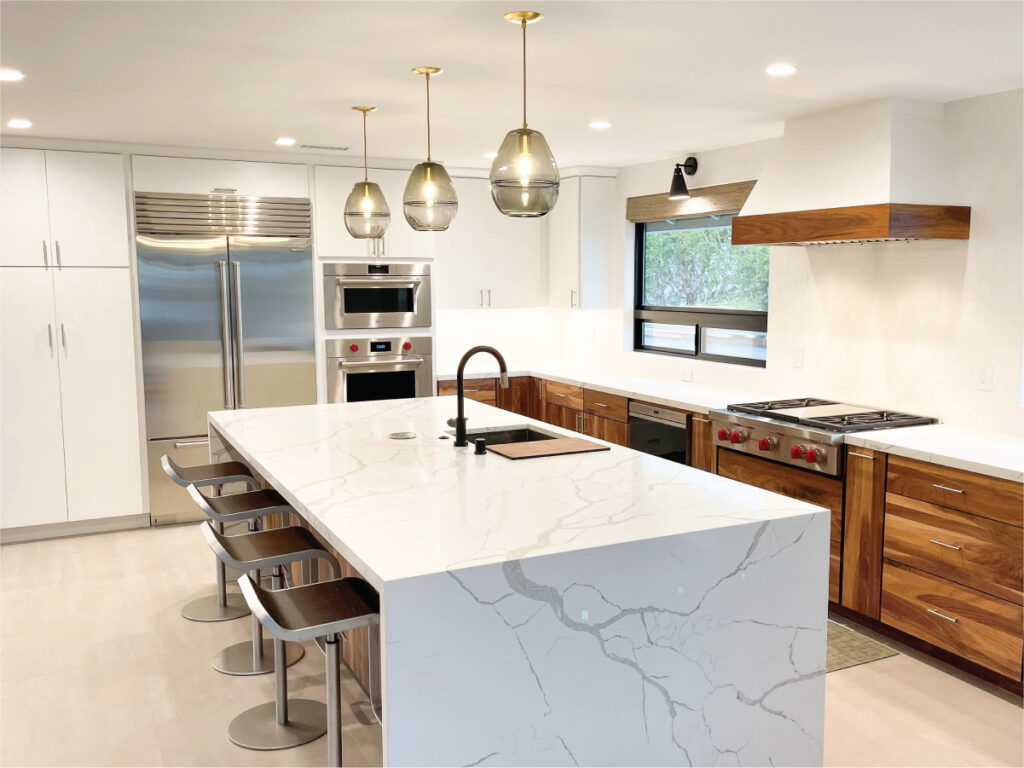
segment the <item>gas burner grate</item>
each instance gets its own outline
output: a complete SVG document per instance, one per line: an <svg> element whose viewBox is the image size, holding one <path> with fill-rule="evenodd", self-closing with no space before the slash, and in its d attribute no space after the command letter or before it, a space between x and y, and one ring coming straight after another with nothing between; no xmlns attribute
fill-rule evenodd
<svg viewBox="0 0 1024 768"><path fill-rule="evenodd" d="M804 419L799 422L805 426L817 427L840 432L852 432L931 424L936 423L937 419L899 412L879 410L833 416L823 416L811 419Z"/></svg>
<svg viewBox="0 0 1024 768"><path fill-rule="evenodd" d="M776 411L794 408L802 408L818 406L832 405L836 402L817 398L797 398L794 399L767 401L728 405L727 410L761 416L768 415L772 417L796 422L797 419L782 413L776 413Z"/></svg>

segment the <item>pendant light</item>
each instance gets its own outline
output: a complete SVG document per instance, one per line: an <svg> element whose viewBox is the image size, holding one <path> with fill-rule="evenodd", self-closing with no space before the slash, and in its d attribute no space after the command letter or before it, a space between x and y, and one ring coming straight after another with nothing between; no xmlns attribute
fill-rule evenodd
<svg viewBox="0 0 1024 768"><path fill-rule="evenodd" d="M690 155L683 164L675 164L668 200L677 200L688 199L690 196L685 180L684 173L691 176L695 174L698 168L698 160L694 157Z"/></svg>
<svg viewBox="0 0 1024 768"><path fill-rule="evenodd" d="M490 179L492 198L500 212L509 217L536 217L546 215L554 206L558 197L560 179L557 165L544 137L540 132L528 128L526 117L526 25L542 19L542 14L534 11L516 11L503 15L507 21L521 25L523 38L523 127L512 130L505 137L492 164Z"/></svg>
<svg viewBox="0 0 1024 768"><path fill-rule="evenodd" d="M356 183L346 201L344 212L345 229L355 238L364 239L377 239L383 236L389 225L390 213L382 191L378 184L368 181L366 130L366 115L377 108L370 106L355 106L351 109L361 112L363 117L364 161L364 180Z"/></svg>
<svg viewBox="0 0 1024 768"><path fill-rule="evenodd" d="M404 191L403 200L403 213L410 226L416 231L443 231L448 229L458 210L458 199L450 178L442 164L433 162L431 158L430 109L430 94L429 85L431 76L440 75L443 69L435 67L416 67L411 71L425 77L426 85L427 125L427 161L414 166Z"/></svg>

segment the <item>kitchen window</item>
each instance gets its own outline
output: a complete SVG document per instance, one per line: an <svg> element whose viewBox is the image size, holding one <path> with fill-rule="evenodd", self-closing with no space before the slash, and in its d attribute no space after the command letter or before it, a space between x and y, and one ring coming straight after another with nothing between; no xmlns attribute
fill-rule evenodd
<svg viewBox="0 0 1024 768"><path fill-rule="evenodd" d="M634 349L715 361L762 367L766 366L769 251L768 246L735 246L731 244L732 214L636 223L636 243Z"/></svg>

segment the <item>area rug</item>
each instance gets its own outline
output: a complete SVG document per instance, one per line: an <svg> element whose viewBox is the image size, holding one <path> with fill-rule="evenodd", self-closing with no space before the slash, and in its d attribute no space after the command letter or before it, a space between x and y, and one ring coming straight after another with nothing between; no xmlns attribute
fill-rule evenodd
<svg viewBox="0 0 1024 768"><path fill-rule="evenodd" d="M898 651L884 645L844 625L829 619L827 630L827 653L826 672L832 672L898 655Z"/></svg>

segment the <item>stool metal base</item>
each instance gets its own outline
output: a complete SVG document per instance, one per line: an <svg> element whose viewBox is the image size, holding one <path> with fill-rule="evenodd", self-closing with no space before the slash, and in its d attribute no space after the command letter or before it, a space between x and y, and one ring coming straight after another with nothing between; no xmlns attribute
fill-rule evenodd
<svg viewBox="0 0 1024 768"><path fill-rule="evenodd" d="M189 602L181 609L181 615L186 619L198 622L217 622L235 619L249 615L249 610L242 595L238 593L227 593L227 606L221 607L216 594L205 596Z"/></svg>
<svg viewBox="0 0 1024 768"><path fill-rule="evenodd" d="M287 704L288 723L284 725L277 724L276 707L273 701L251 708L241 713L232 720L228 728L229 739L238 746L254 750L276 750L290 748L311 742L326 734L326 705L321 702L305 699L288 699Z"/></svg>
<svg viewBox="0 0 1024 768"><path fill-rule="evenodd" d="M254 668L253 659L253 646L251 640L229 646L218 652L213 659L213 668L219 672L226 674L240 676L267 674L274 671L273 640L264 638L263 643L262 663L258 668ZM305 651L301 643L288 642L286 646L286 666L291 666L298 662L304 655Z"/></svg>

